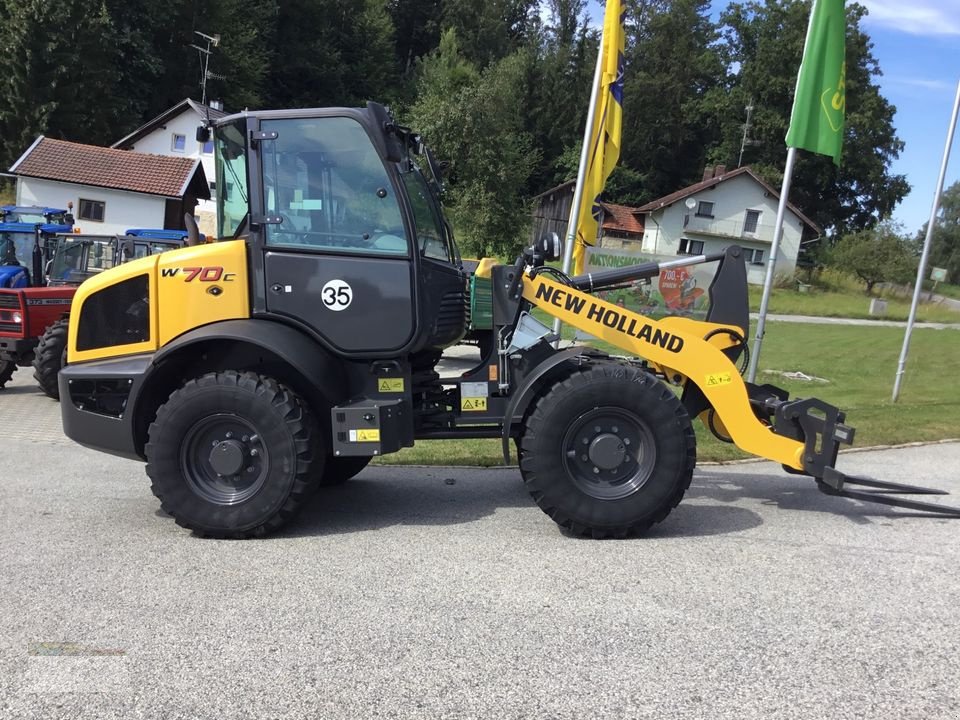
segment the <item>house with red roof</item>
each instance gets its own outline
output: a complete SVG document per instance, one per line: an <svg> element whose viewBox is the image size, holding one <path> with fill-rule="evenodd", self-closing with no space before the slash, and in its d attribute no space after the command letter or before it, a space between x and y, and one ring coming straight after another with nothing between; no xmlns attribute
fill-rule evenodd
<svg viewBox="0 0 960 720"><path fill-rule="evenodd" d="M566 240L567 228L576 181L570 180L542 193L534 198L532 239L536 240L552 232L556 233L562 240ZM601 202L602 213L600 230L599 247L628 248L639 247L644 232L643 217L637 214L635 208L605 202Z"/></svg>
<svg viewBox="0 0 960 720"><path fill-rule="evenodd" d="M200 160L208 182L211 200L199 200L196 215L201 231L212 237L217 235L215 196L216 188L214 157L214 143L212 139L201 142L196 139L197 127L225 116L222 103L212 100L209 105L204 105L190 98L186 98L148 121L111 145L112 148L151 154Z"/></svg>
<svg viewBox="0 0 960 720"><path fill-rule="evenodd" d="M83 233L114 234L135 227L184 229L184 213L194 214L198 201L211 198L209 187L200 158L174 157L81 144L39 136L9 170L18 177L16 204L72 208L77 224Z"/></svg>
<svg viewBox="0 0 960 720"><path fill-rule="evenodd" d="M771 248L779 196L778 192L748 167L742 167L728 172L723 165L706 168L701 181L635 208L602 201L601 233L596 246L666 259L672 256L719 252L735 243L744 248L749 282L762 285ZM795 206L788 201L776 266L776 274L789 275L795 271L802 247L819 240L822 230ZM565 239L568 219L574 192L574 181L569 181L534 197L534 240L552 231Z"/></svg>
<svg viewBox="0 0 960 720"><path fill-rule="evenodd" d="M645 204L635 210L644 217L642 251L657 255L696 255L721 251L730 244L737 244L744 248L748 269L748 282L762 284L771 249L779 197L778 192L746 166L728 172L723 165L707 168L701 181ZM778 275L793 275L802 246L819 240L822 230L795 206L788 201L775 270Z"/></svg>

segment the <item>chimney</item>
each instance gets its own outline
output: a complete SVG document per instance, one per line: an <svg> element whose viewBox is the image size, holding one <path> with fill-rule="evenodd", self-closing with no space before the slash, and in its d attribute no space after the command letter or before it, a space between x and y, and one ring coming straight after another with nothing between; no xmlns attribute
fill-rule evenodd
<svg viewBox="0 0 960 720"><path fill-rule="evenodd" d="M726 172L726 165L716 165L714 173L714 177L722 177Z"/></svg>
<svg viewBox="0 0 960 720"><path fill-rule="evenodd" d="M705 167L703 175L703 182L710 180L714 175L714 167L709 165Z"/></svg>

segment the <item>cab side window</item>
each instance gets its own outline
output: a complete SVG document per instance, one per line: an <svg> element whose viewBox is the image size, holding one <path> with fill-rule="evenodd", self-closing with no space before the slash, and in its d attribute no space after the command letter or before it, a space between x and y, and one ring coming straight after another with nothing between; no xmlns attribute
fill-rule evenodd
<svg viewBox="0 0 960 720"><path fill-rule="evenodd" d="M281 221L267 225L267 244L272 246L303 247L332 252L409 256L408 242L397 197L383 163L362 126L351 118L332 117L328 118L301 118L263 121L261 130L277 132L277 139L263 141L264 206L267 214Z"/></svg>

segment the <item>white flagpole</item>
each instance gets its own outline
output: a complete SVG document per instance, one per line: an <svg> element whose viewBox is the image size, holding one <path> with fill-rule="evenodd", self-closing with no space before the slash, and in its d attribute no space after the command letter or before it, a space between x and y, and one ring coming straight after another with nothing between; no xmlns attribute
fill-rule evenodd
<svg viewBox="0 0 960 720"><path fill-rule="evenodd" d="M919 263L917 276L903 344L896 374L892 396L892 401L897 402L899 395L909 350L910 341L926 268L933 232L937 217L951 148L957 123L958 115L960 108L960 82L959 80L942 161L921 257Z"/></svg>
<svg viewBox="0 0 960 720"><path fill-rule="evenodd" d="M755 380L764 332L765 323L782 233L782 229L797 149L791 146L788 151L783 181L780 194L772 244L767 264L765 279L754 344L750 359L747 378L752 384Z"/></svg>
<svg viewBox="0 0 960 720"><path fill-rule="evenodd" d="M788 147L788 151L779 201L773 239L767 265L761 303L753 348L748 369L747 380L751 383L755 382L769 301L782 232L782 228L796 155L796 147ZM803 68L803 63L806 59L811 30L818 0L814 0L808 21L803 54L795 88L794 104Z"/></svg>
<svg viewBox="0 0 960 720"><path fill-rule="evenodd" d="M593 126L597 108L599 92L602 76L603 46L603 35L601 38L585 129L578 173L565 242L562 270L565 274L569 274L571 267L574 247L577 235L577 227L580 215L580 206L582 201ZM561 329L561 319L555 318L553 326L553 331L559 338Z"/></svg>

